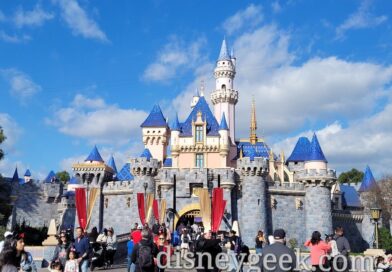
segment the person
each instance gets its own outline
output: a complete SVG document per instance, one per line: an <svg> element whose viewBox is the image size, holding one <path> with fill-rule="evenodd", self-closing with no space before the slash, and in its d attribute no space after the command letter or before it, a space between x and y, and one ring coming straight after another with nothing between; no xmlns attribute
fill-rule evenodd
<svg viewBox="0 0 392 272"><path fill-rule="evenodd" d="M263 231L259 230L257 235L255 239L255 246L256 254L261 254L261 250L262 250L264 243L265 245L265 240L264 236Z"/></svg>
<svg viewBox="0 0 392 272"><path fill-rule="evenodd" d="M135 245L139 243L142 239L142 226L138 226L137 229L138 230L133 231L131 234L132 239Z"/></svg>
<svg viewBox="0 0 392 272"><path fill-rule="evenodd" d="M215 272L219 271L216 262L216 256L223 251L222 250L219 244L221 243L222 239L212 239L212 235L211 231L206 232L197 240L195 249L197 254L206 253L210 254L211 258L211 262L209 266L209 259L205 254L201 259L201 264L199 259L197 255L195 258L195 263L198 272ZM210 266L211 265L212 269L209 269Z"/></svg>
<svg viewBox="0 0 392 272"><path fill-rule="evenodd" d="M134 246L134 243L131 235L129 238L129 241L127 243L127 272L135 272L135 266L133 262L132 261L131 257Z"/></svg>
<svg viewBox="0 0 392 272"><path fill-rule="evenodd" d="M376 259L376 272L389 272L391 271L391 267L390 266L387 262L383 256L378 256Z"/></svg>
<svg viewBox="0 0 392 272"><path fill-rule="evenodd" d="M17 255L17 243L16 239L12 236L4 245L4 247L1 253L0 254L0 272L18 272L18 268L20 265L20 260L18 260Z"/></svg>
<svg viewBox="0 0 392 272"><path fill-rule="evenodd" d="M197 223L195 222L194 222L191 227L193 232L197 234L198 232L199 234L199 227Z"/></svg>
<svg viewBox="0 0 392 272"><path fill-rule="evenodd" d="M74 246L76 252L78 256L79 267L81 271L82 272L88 272L89 262L90 246L88 238L84 235L83 229L79 226L76 230L77 238L75 239Z"/></svg>
<svg viewBox="0 0 392 272"><path fill-rule="evenodd" d="M165 252L170 254L171 256L173 253L173 251L172 251L169 243L167 243L166 238L163 232L158 235L157 247L158 249L158 255L160 251L161 252ZM164 272L165 270L164 266L165 267L167 263L167 259L166 254L161 254L160 257L159 264L162 266L157 266L157 268L156 272Z"/></svg>
<svg viewBox="0 0 392 272"><path fill-rule="evenodd" d="M154 235L158 235L159 230L160 228L160 224L159 226L158 220L155 220L155 222L152 227L152 231Z"/></svg>
<svg viewBox="0 0 392 272"><path fill-rule="evenodd" d="M97 227L93 227L89 235L89 239L91 243L95 243L99 234L97 230Z"/></svg>
<svg viewBox="0 0 392 272"><path fill-rule="evenodd" d="M77 254L74 248L71 248L68 254L67 259L68 259L65 264L64 271L65 272L78 272L79 270L79 266L77 260Z"/></svg>
<svg viewBox="0 0 392 272"><path fill-rule="evenodd" d="M59 260L55 260L57 261L52 262L50 266L50 271L53 272L61 272L63 271L62 268L63 267L60 261Z"/></svg>
<svg viewBox="0 0 392 272"><path fill-rule="evenodd" d="M241 252L242 242L240 237L236 235L236 231L235 230L231 230L229 234L229 240L231 244L231 249L236 255L237 257Z"/></svg>
<svg viewBox="0 0 392 272"><path fill-rule="evenodd" d="M117 238L112 227L108 229L107 246L106 250L107 258L110 268L113 264L113 260L117 249Z"/></svg>
<svg viewBox="0 0 392 272"><path fill-rule="evenodd" d="M269 235L268 237L268 241L269 245L271 245L275 243L274 236L273 235Z"/></svg>
<svg viewBox="0 0 392 272"><path fill-rule="evenodd" d="M349 258L349 254L351 250L350 245L347 238L344 235L344 231L343 227L339 226L335 228L335 239L336 243L339 253L340 254L334 258L337 258L337 269L340 271L349 271L350 267ZM346 270L341 270L345 267L346 265Z"/></svg>
<svg viewBox="0 0 392 272"><path fill-rule="evenodd" d="M24 240L24 233L17 235L16 242L16 255L17 261L19 265L18 267L20 271L31 272L36 272L37 270L35 263L31 254L24 249L25 245Z"/></svg>
<svg viewBox="0 0 392 272"><path fill-rule="evenodd" d="M12 237L12 232L8 231L7 230L4 234L4 240L0 242L0 253L2 252L4 245L7 241L8 239L9 241Z"/></svg>
<svg viewBox="0 0 392 272"><path fill-rule="evenodd" d="M331 269L333 267L334 259L339 253L336 242L334 239L334 235L330 234L332 235L326 235L325 242L329 244L331 246L331 250L328 253L328 265Z"/></svg>
<svg viewBox="0 0 392 272"><path fill-rule="evenodd" d="M101 234L99 234L96 240L96 242L101 244L105 244L107 243L108 231L106 228L104 228Z"/></svg>
<svg viewBox="0 0 392 272"><path fill-rule="evenodd" d="M67 257L67 255L71 245L68 241L65 233L63 232L61 232L59 238L58 244L56 246L54 251L53 256L50 263L49 262L49 267L52 265L50 264L58 260L64 268Z"/></svg>
<svg viewBox="0 0 392 272"><path fill-rule="evenodd" d="M304 243L304 246L310 248L311 263L313 268L312 267L312 271L320 272L325 270L326 269L322 269L326 267L327 259L326 257L328 253L331 249L331 246L327 243L322 240L320 232L316 231L314 231L311 238Z"/></svg>
<svg viewBox="0 0 392 272"><path fill-rule="evenodd" d="M181 241L180 247L181 249L181 258L184 258L185 254L189 251L189 244L191 240L191 238L186 228L185 227L182 231L181 238L180 237Z"/></svg>
<svg viewBox="0 0 392 272"><path fill-rule="evenodd" d="M153 243L152 238L150 234L149 229L145 228L141 231L142 239L139 243L134 246L131 256L131 260L135 265L135 271L140 272L155 272L155 267L154 258L156 258L158 251L157 246Z"/></svg>
<svg viewBox="0 0 392 272"><path fill-rule="evenodd" d="M171 243L171 232L169 227L166 227L166 225L163 221L162 226L162 227L164 231L166 238L167 242L170 243Z"/></svg>
<svg viewBox="0 0 392 272"><path fill-rule="evenodd" d="M260 261L260 265L261 271L266 272L281 272L286 271L284 272L293 271L296 267L296 256L293 250L286 246L286 232L282 229L276 229L273 234L274 242L273 244L266 246L262 249Z"/></svg>

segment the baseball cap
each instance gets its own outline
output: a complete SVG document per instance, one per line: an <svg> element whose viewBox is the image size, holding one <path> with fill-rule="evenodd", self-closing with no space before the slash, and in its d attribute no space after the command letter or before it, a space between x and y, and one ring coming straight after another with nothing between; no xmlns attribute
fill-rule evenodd
<svg viewBox="0 0 392 272"><path fill-rule="evenodd" d="M285 231L282 229L276 229L274 232L274 239L284 239L286 235Z"/></svg>
<svg viewBox="0 0 392 272"><path fill-rule="evenodd" d="M142 230L143 228L140 224L137 228L137 229Z"/></svg>
<svg viewBox="0 0 392 272"><path fill-rule="evenodd" d="M14 234L12 232L8 231L7 230L4 234L4 238L8 238L6 237L11 236Z"/></svg>

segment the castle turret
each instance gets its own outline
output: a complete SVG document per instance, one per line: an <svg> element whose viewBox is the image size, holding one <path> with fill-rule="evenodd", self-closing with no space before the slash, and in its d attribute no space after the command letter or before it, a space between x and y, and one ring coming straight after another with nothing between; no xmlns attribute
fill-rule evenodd
<svg viewBox="0 0 392 272"><path fill-rule="evenodd" d="M226 115L229 130L229 134L231 142L234 146L235 142L235 106L238 101L238 92L234 90L234 86L233 81L236 73L235 68L235 63L232 62L236 59L231 57L228 51L225 38L222 43L220 54L215 67L214 74L216 81L216 86L214 90L211 95L211 100L214 106L214 113L216 120L221 120L224 113Z"/></svg>
<svg viewBox="0 0 392 272"><path fill-rule="evenodd" d="M309 151L306 155L305 168L296 171L295 175L297 182L303 183L305 186L305 217L306 237L310 237L313 231L317 230L321 233L332 233L332 218L331 195L331 187L336 181L336 171L327 168L327 162L315 134L314 134L311 142Z"/></svg>
<svg viewBox="0 0 392 272"><path fill-rule="evenodd" d="M31 173L29 169L27 169L24 175L24 179L25 183L32 181L31 180Z"/></svg>
<svg viewBox="0 0 392 272"><path fill-rule="evenodd" d="M177 168L178 166L179 147L179 138L181 130L181 127L178 119L178 115L176 114L175 118L172 123L171 128L171 138L170 136L171 142L171 151L172 163L172 167Z"/></svg>
<svg viewBox="0 0 392 272"><path fill-rule="evenodd" d="M167 153L167 148L169 135L169 131L167 123L165 118L163 115L159 105L155 105L146 119L141 125L143 137L143 141L145 148L149 149L153 157L157 159L158 161L163 162L166 157Z"/></svg>
<svg viewBox="0 0 392 272"><path fill-rule="evenodd" d="M266 189L267 177L269 173L268 168L268 163L267 159L258 157L254 158L250 157L243 157L237 161L237 168L240 170L242 179L240 184L241 190L241 195L239 217L240 226L242 238L245 244L249 245L254 244L254 237L258 230L263 230L266 235L268 230L267 213L267 194Z"/></svg>
<svg viewBox="0 0 392 272"><path fill-rule="evenodd" d="M226 121L225 114L223 114L222 117L219 129L220 139L220 151L221 163L221 167L227 167L227 159L229 151L230 145L230 141L228 133L229 133L229 129Z"/></svg>

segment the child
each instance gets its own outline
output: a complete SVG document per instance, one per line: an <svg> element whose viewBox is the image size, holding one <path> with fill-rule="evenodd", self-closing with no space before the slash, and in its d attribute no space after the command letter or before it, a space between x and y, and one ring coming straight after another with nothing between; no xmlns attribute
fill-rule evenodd
<svg viewBox="0 0 392 272"><path fill-rule="evenodd" d="M390 268L384 257L380 256L378 258L377 256L376 267L376 272L389 272L390 270Z"/></svg>
<svg viewBox="0 0 392 272"><path fill-rule="evenodd" d="M51 264L51 269L49 269L53 272L61 272L62 270L62 266L60 261L57 260Z"/></svg>
<svg viewBox="0 0 392 272"><path fill-rule="evenodd" d="M79 270L79 265L77 261L77 254L74 248L73 248L69 251L67 260L65 265L64 272L78 272Z"/></svg>

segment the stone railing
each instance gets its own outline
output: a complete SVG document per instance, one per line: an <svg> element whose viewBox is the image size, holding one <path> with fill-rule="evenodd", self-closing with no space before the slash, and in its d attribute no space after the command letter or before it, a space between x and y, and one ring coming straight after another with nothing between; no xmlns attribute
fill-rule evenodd
<svg viewBox="0 0 392 272"><path fill-rule="evenodd" d="M305 194L305 187L303 183L293 182L286 182L280 183L276 182L274 183L270 183L268 189L271 193L282 194Z"/></svg>
<svg viewBox="0 0 392 272"><path fill-rule="evenodd" d="M328 179L336 179L336 171L332 169L304 169L296 171L294 176L296 180L307 179L317 179L321 178Z"/></svg>

